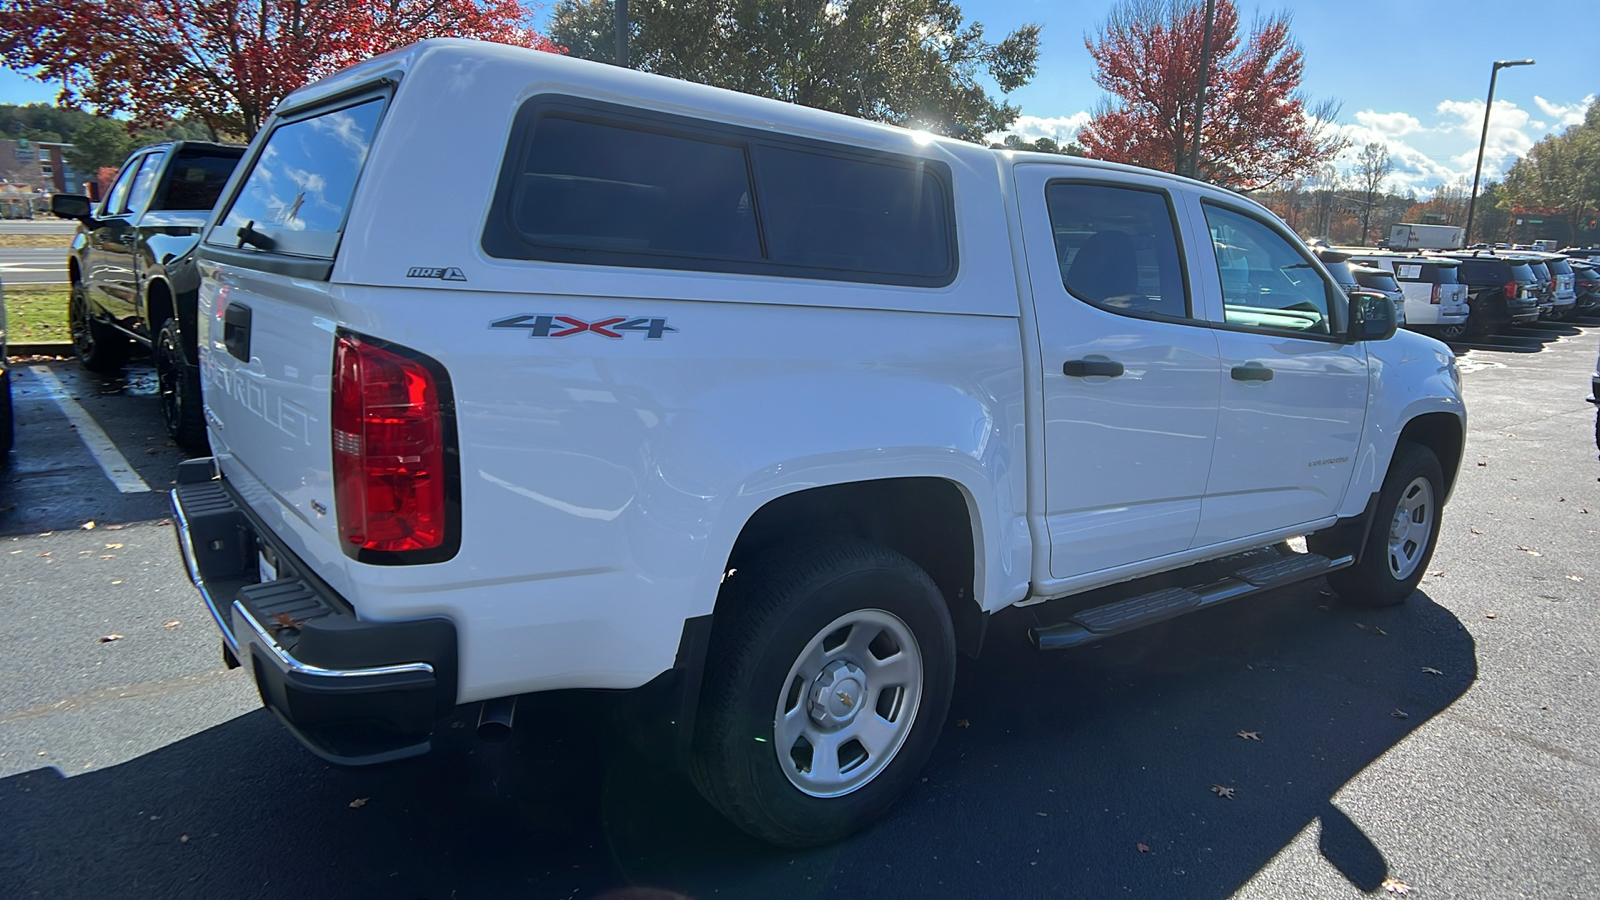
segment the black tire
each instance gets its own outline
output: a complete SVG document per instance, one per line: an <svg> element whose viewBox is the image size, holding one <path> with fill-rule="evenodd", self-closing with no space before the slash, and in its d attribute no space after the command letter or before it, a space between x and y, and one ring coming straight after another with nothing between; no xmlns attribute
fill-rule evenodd
<svg viewBox="0 0 1600 900"><path fill-rule="evenodd" d="M9 371L0 372L0 468L5 467L8 462L7 458L14 445L14 428L13 409L9 376Z"/></svg>
<svg viewBox="0 0 1600 900"><path fill-rule="evenodd" d="M198 366L188 359L177 319L167 318L158 332L153 350L163 417L168 435L184 449L203 452L208 446Z"/></svg>
<svg viewBox="0 0 1600 900"><path fill-rule="evenodd" d="M80 280L72 283L69 299L68 321L73 347L80 362L86 369L107 375L119 371L126 361L131 351L130 339L110 326L93 320L86 288Z"/></svg>
<svg viewBox="0 0 1600 900"><path fill-rule="evenodd" d="M1442 468L1435 454L1424 445L1403 441L1398 444L1379 495L1376 513L1359 562L1353 566L1330 574L1327 581L1344 602L1354 605L1378 607L1398 605L1413 593L1424 575L1438 540L1444 488ZM1427 524L1425 537L1412 532L1412 541L1396 533L1402 503L1410 505L1425 502L1426 511L1413 510L1412 525ZM1399 548L1391 555L1391 538L1395 538ZM1425 516L1425 523L1415 521L1418 514ZM1426 481L1426 488L1417 487L1419 480Z"/></svg>
<svg viewBox="0 0 1600 900"><path fill-rule="evenodd" d="M832 841L859 830L885 813L923 767L942 729L954 684L955 645L948 607L927 573L902 555L862 540L842 539L778 549L739 567L723 586L708 654L694 741L693 780L707 800L738 827L761 840L784 846L808 846ZM890 675L877 682L863 658L859 683L840 679L821 684L828 670L812 681L800 674L808 659L819 658L830 668L843 665L862 641L883 666L893 664L908 648L879 649L878 642L898 628L910 637L913 663L920 657L921 679L916 697L889 685ZM779 714L784 703L800 714L786 717L819 732L815 719L831 712L814 708L808 697L832 705L836 695L848 723L832 722L836 767L810 756L801 764L802 742L780 749ZM872 753L859 741L852 750L849 729L870 724L895 737L886 753ZM816 778L822 785L835 767L840 792L827 797L802 789L796 779ZM856 616L868 621L834 626ZM867 779L852 787L845 782L854 777ZM828 640L844 642L828 651Z"/></svg>

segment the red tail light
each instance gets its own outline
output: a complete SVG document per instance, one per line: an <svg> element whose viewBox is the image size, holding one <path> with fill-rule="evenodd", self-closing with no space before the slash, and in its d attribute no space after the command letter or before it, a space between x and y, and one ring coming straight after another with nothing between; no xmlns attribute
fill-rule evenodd
<svg viewBox="0 0 1600 900"><path fill-rule="evenodd" d="M439 561L453 556L459 541L457 483L453 445L453 416L448 416L449 385L443 369L432 360L399 347L343 333L336 339L332 408L333 471L339 535L347 553L363 561L385 563Z"/></svg>
<svg viewBox="0 0 1600 900"><path fill-rule="evenodd" d="M1518 296L1517 291L1518 283L1514 281L1505 284L1504 288L1507 299L1516 299Z"/></svg>
<svg viewBox="0 0 1600 900"><path fill-rule="evenodd" d="M1550 282L1549 286L1552 293L1558 292L1558 280L1557 276L1552 276Z"/></svg>
<svg viewBox="0 0 1600 900"><path fill-rule="evenodd" d="M1441 287L1438 283L1431 286L1430 300L1430 304L1437 305L1441 303Z"/></svg>

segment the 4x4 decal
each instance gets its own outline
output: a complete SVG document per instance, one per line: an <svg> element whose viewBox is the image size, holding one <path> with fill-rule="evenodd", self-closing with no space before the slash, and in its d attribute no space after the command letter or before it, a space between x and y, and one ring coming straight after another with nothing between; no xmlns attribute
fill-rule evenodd
<svg viewBox="0 0 1600 900"><path fill-rule="evenodd" d="M562 338L584 333L590 333L604 338L619 339L629 332L643 332L646 339L661 339L665 333L674 333L679 330L668 325L666 318L634 317L614 317L588 322L568 315L516 315L493 321L489 327L498 328L527 329L531 338Z"/></svg>

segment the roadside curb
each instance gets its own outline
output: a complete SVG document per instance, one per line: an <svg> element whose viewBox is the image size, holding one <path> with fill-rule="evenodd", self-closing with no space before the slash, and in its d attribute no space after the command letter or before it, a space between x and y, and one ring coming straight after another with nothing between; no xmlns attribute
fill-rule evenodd
<svg viewBox="0 0 1600 900"><path fill-rule="evenodd" d="M44 343L7 343L5 352L7 356L70 356L74 353L72 344L68 342L54 343Z"/></svg>

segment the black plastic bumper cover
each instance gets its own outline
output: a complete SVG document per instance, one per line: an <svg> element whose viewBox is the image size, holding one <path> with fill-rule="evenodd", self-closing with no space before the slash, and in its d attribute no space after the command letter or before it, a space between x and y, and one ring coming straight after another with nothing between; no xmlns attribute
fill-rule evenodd
<svg viewBox="0 0 1600 900"><path fill-rule="evenodd" d="M262 700L313 753L332 762L348 765L372 764L427 753L434 722L455 708L458 645L454 625L443 617L390 623L364 621L257 522L228 483L216 475L211 458L182 463L172 501L177 541L190 577L201 594L231 656L252 670ZM265 548L276 560L278 578L260 583L256 555Z"/></svg>

